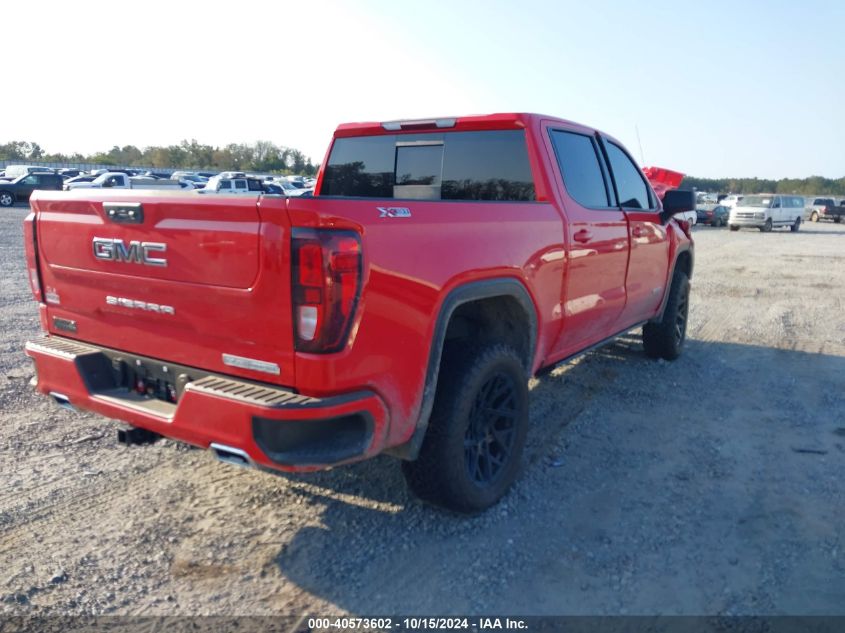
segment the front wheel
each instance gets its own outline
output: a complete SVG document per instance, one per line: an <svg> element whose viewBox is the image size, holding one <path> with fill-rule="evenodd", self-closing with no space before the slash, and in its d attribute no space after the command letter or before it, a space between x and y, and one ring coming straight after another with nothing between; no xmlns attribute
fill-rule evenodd
<svg viewBox="0 0 845 633"><path fill-rule="evenodd" d="M773 226L771 218L768 218L765 223L760 229L761 232L771 232L773 227Z"/></svg>
<svg viewBox="0 0 845 633"><path fill-rule="evenodd" d="M648 323L644 325L642 333L644 348L647 355L652 358L662 358L666 360L675 360L680 354L685 341L689 306L690 282L685 272L677 271L674 276L668 300L661 320L656 323Z"/></svg>
<svg viewBox="0 0 845 633"><path fill-rule="evenodd" d="M9 207L13 205L15 200L13 194L3 190L0 194L0 206L5 207Z"/></svg>
<svg viewBox="0 0 845 633"><path fill-rule="evenodd" d="M798 232L800 228L801 223L801 219L800 217L795 219L795 221L790 227L791 232Z"/></svg>
<svg viewBox="0 0 845 633"><path fill-rule="evenodd" d="M504 345L490 345L475 349L453 349L444 355L435 402L427 432L417 460L402 463L403 474L410 488L421 499L457 512L475 514L497 503L514 481L519 469L528 426L528 393L526 372L520 359L513 349Z"/></svg>

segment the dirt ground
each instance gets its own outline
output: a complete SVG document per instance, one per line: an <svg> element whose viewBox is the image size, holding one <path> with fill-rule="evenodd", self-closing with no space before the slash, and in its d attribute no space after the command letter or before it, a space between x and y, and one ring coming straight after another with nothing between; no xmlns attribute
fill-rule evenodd
<svg viewBox="0 0 845 633"><path fill-rule="evenodd" d="M521 480L501 504L478 518L459 518L421 504L407 494L396 462L388 457L311 476L280 476L219 464L208 453L165 441L149 447L125 448L116 443L116 424L96 416L60 410L27 386L33 371L21 348L40 329L25 277L20 223L26 209L3 210L0 234L0 614L497 614L845 614L845 225L806 224L799 234L698 228L689 340L683 357L673 364L645 358L637 334L532 382L531 432Z"/></svg>

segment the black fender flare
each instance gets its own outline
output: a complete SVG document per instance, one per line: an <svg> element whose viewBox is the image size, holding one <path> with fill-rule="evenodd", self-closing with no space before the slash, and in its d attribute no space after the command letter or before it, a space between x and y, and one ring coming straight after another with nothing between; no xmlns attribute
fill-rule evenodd
<svg viewBox="0 0 845 633"><path fill-rule="evenodd" d="M436 321L430 348L422 399L414 431L410 439L406 443L386 450L390 454L410 461L417 457L427 430L436 394L440 366L447 330L452 316L457 308L463 304L478 300L500 297L509 297L515 299L525 311L529 324L529 342L526 356L523 360L526 371L526 379L530 375L537 342L537 313L531 297L523 283L515 278L493 278L463 284L451 290L441 304Z"/></svg>

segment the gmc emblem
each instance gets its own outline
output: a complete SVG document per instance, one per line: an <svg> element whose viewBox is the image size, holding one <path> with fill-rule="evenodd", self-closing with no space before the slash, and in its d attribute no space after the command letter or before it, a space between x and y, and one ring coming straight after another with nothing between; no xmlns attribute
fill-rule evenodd
<svg viewBox="0 0 845 633"><path fill-rule="evenodd" d="M130 241L128 246L120 239L103 238L95 237L93 241L93 251L94 257L100 260L142 264L153 266L167 266L167 261L162 257L155 257L151 253L165 253L167 244L162 243L135 241Z"/></svg>

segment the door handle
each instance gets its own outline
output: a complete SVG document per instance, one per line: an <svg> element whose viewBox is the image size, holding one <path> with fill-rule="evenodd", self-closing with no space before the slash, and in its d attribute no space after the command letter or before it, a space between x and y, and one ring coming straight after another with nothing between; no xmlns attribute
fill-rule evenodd
<svg viewBox="0 0 845 633"><path fill-rule="evenodd" d="M641 237L644 235L644 231L642 227L640 226L634 226L632 229L632 236L637 237Z"/></svg>
<svg viewBox="0 0 845 633"><path fill-rule="evenodd" d="M589 242L592 238L592 233L585 229L583 229L576 232L573 236L574 240L580 243L584 243Z"/></svg>

